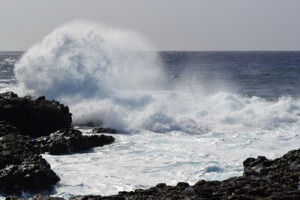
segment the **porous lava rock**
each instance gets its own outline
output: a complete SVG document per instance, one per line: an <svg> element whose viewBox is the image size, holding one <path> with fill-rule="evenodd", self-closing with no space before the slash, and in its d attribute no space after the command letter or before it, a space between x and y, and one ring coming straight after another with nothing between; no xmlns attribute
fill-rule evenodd
<svg viewBox="0 0 300 200"><path fill-rule="evenodd" d="M98 128L94 128L92 132L95 133L105 133L116 134L117 132L117 130L111 128L107 128L99 127Z"/></svg>
<svg viewBox="0 0 300 200"><path fill-rule="evenodd" d="M52 133L48 136L43 136L39 138L36 139L36 141L37 145L40 150L40 153L43 153L48 152L48 153L53 155L66 154L88 150L94 147L97 147L112 143L115 139L111 136L101 135L93 135L89 136L87 135L83 135L81 131L71 128L67 128L69 129L62 129L53 133Z"/></svg>
<svg viewBox="0 0 300 200"><path fill-rule="evenodd" d="M28 136L19 135L11 133L4 135L0 137L0 193L3 195L20 195L22 191L35 192L43 190L51 190L52 186L60 180L58 176L51 170L50 166L45 159L40 156L37 148L34 141L30 140Z"/></svg>
<svg viewBox="0 0 300 200"><path fill-rule="evenodd" d="M7 121L0 121L0 136L1 136L11 133L20 134L20 132L17 128Z"/></svg>
<svg viewBox="0 0 300 200"><path fill-rule="evenodd" d="M44 194L38 194L34 196L31 200L64 200L63 198L57 197L51 197L50 195ZM16 196L7 196L5 200L25 200L27 199L22 197Z"/></svg>
<svg viewBox="0 0 300 200"><path fill-rule="evenodd" d="M29 135L33 137L37 137L45 135L48 135L53 132L63 128L67 128L71 126L72 119L68 107L54 100L50 101L45 99L45 97L40 97L35 100L28 96L22 97L18 97L16 93L10 92L0 93L0 120L4 120L10 122L13 126L17 127L20 132L25 135Z"/></svg>

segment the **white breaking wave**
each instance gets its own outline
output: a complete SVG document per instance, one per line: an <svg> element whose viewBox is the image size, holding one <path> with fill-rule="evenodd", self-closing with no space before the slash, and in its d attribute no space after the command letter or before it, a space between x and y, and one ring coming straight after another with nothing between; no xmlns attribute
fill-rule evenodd
<svg viewBox="0 0 300 200"><path fill-rule="evenodd" d="M20 94L44 95L48 98L57 100L69 106L72 114L74 124L83 124L92 122L127 132L146 130L157 132L182 131L189 133L203 133L211 131L230 131L271 129L298 122L300 111L300 101L289 97L283 97L275 101L267 101L258 97L244 97L240 95L222 92L211 95L204 95L201 88L201 84L194 81L190 86L189 76L175 83L173 89L165 90L165 86L168 82L161 63L156 53L147 51L154 48L148 42L135 32L120 30L85 22L73 22L58 28L51 33L41 42L29 49L16 65L15 74L18 84L16 91Z"/></svg>
<svg viewBox="0 0 300 200"><path fill-rule="evenodd" d="M163 74L160 67L160 63L155 54L148 53L146 52L154 48L138 34L132 31L123 31L87 22L72 22L56 29L43 39L43 41L29 49L22 57L15 67L15 75L19 83L20 92L24 94L29 93L36 95L45 95L49 98L62 100L67 99L74 103L84 98L104 98L117 97L120 90L135 90L151 88L151 84L156 82L162 78Z"/></svg>

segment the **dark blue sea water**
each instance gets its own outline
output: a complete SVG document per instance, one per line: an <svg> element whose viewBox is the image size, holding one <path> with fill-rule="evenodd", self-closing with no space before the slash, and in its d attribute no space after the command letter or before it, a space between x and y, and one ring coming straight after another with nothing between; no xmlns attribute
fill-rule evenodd
<svg viewBox="0 0 300 200"><path fill-rule="evenodd" d="M292 51L263 51L265 52L252 51L248 52L244 51L207 52L169 51L167 52L159 52L160 57L163 62L166 71L169 76L168 85L172 88L172 83L178 79L189 77L186 81L187 85L191 81L198 81L205 88L206 92L215 93L221 91L226 91L251 96L257 96L265 98L277 98L281 96L285 96L300 97L300 52ZM15 62L19 60L23 52L0 52L0 84L5 84L10 83L14 79L14 75L13 71Z"/></svg>
<svg viewBox="0 0 300 200"><path fill-rule="evenodd" d="M229 51L225 52L161 52L160 55L165 64L168 73L177 78L187 73L191 77L200 80L203 85L211 92L218 92L218 90L223 90L250 96L256 96L268 98L283 96L288 96L299 97L300 93L300 52L270 52L266 51L262 52L252 51L248 52L244 51Z"/></svg>

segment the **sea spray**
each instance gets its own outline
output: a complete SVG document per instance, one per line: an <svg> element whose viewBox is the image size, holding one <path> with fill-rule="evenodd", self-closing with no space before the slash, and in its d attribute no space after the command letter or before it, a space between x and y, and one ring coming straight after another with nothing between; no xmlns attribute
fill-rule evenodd
<svg viewBox="0 0 300 200"><path fill-rule="evenodd" d="M156 132L182 131L188 133L200 134L215 132L223 132L249 131L265 129L272 129L298 123L300 108L299 100L288 97L283 97L273 101L268 101L259 97L246 97L241 95L218 91L212 94L204 94L203 81L196 78L190 73L185 73L179 78L172 80L172 85L165 86L170 83L157 53L153 51L153 46L138 34L132 31L119 30L105 26L86 22L72 22L56 29L39 43L28 50L16 65L15 74L18 84L15 90L20 94L44 95L48 98L57 100L69 106L72 113L74 124L79 125L91 122L114 128L127 132L148 130Z"/></svg>
<svg viewBox="0 0 300 200"><path fill-rule="evenodd" d="M109 101L113 104L119 103L123 106L131 106L131 104L142 104L145 98L144 95L140 96L131 91L148 90L152 90L157 83L161 83L164 79L164 73L156 53L153 51L154 47L138 34L132 31L119 30L109 27L86 22L72 22L58 28L44 38L42 42L38 43L27 51L15 67L15 74L18 84L15 89L20 95L30 94L36 96L45 94L47 98L59 100L69 105L74 115L74 122L90 120L98 122L103 121L112 121L111 117L106 118L106 114L100 112L94 115L92 110L102 110L102 106L106 107L105 102ZM77 113L73 108L79 106L81 110ZM83 112L86 116L86 120L79 117ZM130 91L130 97L126 92ZM95 115L94 119L90 118Z"/></svg>
<svg viewBox="0 0 300 200"><path fill-rule="evenodd" d="M281 156L289 150L299 148L300 137L299 132L300 100L294 94L298 91L296 79L299 71L297 66L287 75L287 67L281 67L283 59L275 60L282 52L272 56L272 67L276 62L280 65L273 68L266 66L265 57L259 57L260 63L250 55L265 54L260 52L241 53L237 52L232 53L237 57L234 61L226 56L218 60L217 53L210 53L212 62L208 67L203 59L199 58L196 69L189 70L189 58L183 67L176 57L175 63L179 63L180 70L174 69L174 62L168 66L175 75L165 83L160 83L150 89L135 89L127 90L119 88L116 93L103 93L103 95L92 95L85 98L75 98L75 94L61 95L60 99L70 106L76 124L100 120L107 126L116 127L121 130L136 131L138 134L115 134L116 141L112 145L96 148L91 152L60 156L42 155L51 165L52 169L58 174L61 180L55 189L55 196L69 198L75 195L107 195L116 194L120 191L130 191L140 188L149 188L161 182L173 185L180 181L185 181L193 184L201 179L210 180L220 180L243 174L243 161L248 157L256 157L262 154L268 158L275 158ZM220 89L218 83L208 81L212 79L219 80L229 75L230 79L235 79L233 75L236 71L239 78L233 82L238 86L244 85L248 87L240 87L240 92L233 93ZM208 94L202 93L210 85L217 90ZM92 128L81 127L85 134L92 134ZM287 88L292 89L291 96L284 96ZM229 65L236 64L228 71L224 70L225 64ZM175 56L182 54L190 55L190 52L174 52ZM248 67L244 68L241 64L246 57ZM181 71L182 67L187 71L183 77ZM289 55L284 60L291 60ZM27 74L31 79L34 74ZM218 67L210 69L214 64ZM222 51L221 55L229 53ZM154 132L165 132L164 134ZM5 86L10 87L10 83Z"/></svg>
<svg viewBox="0 0 300 200"><path fill-rule="evenodd" d="M150 88L152 84L162 79L163 75L159 61L155 53L146 53L146 51L153 50L152 46L138 34L132 31L124 31L86 22L73 22L58 28L44 38L44 40L31 48L25 53L20 61L16 64L15 71L15 75L19 83L19 87L23 89L23 93L31 92L34 95L47 95L47 97L60 100L70 97L72 100L75 96L76 101L86 98L92 98L94 97L103 98L119 96L118 92L122 90L136 90Z"/></svg>

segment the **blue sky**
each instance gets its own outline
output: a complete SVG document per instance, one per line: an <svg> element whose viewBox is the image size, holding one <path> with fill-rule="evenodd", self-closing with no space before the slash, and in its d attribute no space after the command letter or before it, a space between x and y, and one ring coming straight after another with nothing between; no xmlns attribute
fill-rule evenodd
<svg viewBox="0 0 300 200"><path fill-rule="evenodd" d="M89 20L97 23L103 23L110 26L137 31L143 35L160 50L300 50L300 0L294 0L42 0L0 0L0 50L25 50L40 40L56 27L73 20Z"/></svg>

